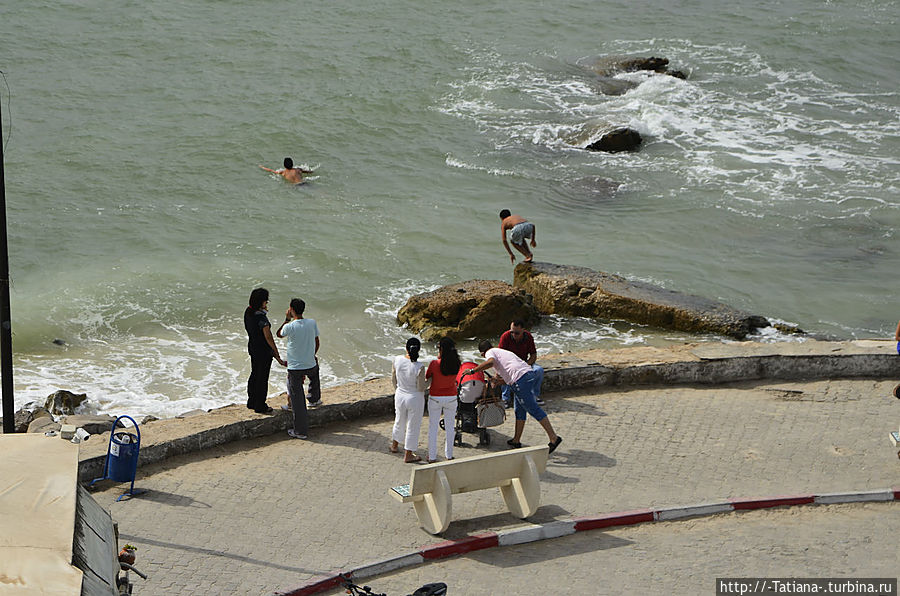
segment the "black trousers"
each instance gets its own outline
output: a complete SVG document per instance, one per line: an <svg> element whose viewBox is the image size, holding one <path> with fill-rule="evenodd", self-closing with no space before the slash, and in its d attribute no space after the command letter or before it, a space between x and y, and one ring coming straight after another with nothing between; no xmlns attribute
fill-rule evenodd
<svg viewBox="0 0 900 596"><path fill-rule="evenodd" d="M256 411L264 411L267 407L266 400L268 392L268 381L273 357L272 355L260 356L255 356L251 355L251 372L248 380L247 389L248 396L247 407Z"/></svg>

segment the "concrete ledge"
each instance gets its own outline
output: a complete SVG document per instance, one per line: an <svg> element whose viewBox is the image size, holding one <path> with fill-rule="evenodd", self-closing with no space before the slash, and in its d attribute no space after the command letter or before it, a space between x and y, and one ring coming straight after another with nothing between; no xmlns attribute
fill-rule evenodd
<svg viewBox="0 0 900 596"><path fill-rule="evenodd" d="M767 344L744 342L685 344L665 348L643 347L542 356L539 361L545 369L544 393L590 387L623 387L675 384L715 384L766 379L797 380L852 378L900 378L900 361L893 340L863 340L844 342L810 341ZM204 415L154 421L142 426L139 466L158 462L174 456L210 449L230 442L272 435L286 430L291 424L291 414L279 409L281 403L286 403L286 395L268 398L276 409L272 415L259 415L238 404L217 408ZM311 428L320 428L332 423L370 417L390 416L393 412L393 393L388 377L357 383L350 383L322 391L324 405L309 411ZM80 444L79 482L86 483L103 475L110 433L105 433Z"/></svg>
<svg viewBox="0 0 900 596"><path fill-rule="evenodd" d="M544 539L561 537L566 535L575 534L575 521L558 521L540 525L532 525L499 532L498 535L498 541L500 546L507 546L526 543Z"/></svg>
<svg viewBox="0 0 900 596"><path fill-rule="evenodd" d="M425 559L421 553L417 552L390 558L367 564L352 571L351 576L355 579L362 579L379 575L393 571L402 568L419 564L424 563Z"/></svg>
<svg viewBox="0 0 900 596"><path fill-rule="evenodd" d="M734 510L734 506L730 503L713 503L711 504L702 504L689 506L660 509L654 511L654 521L666 521L711 515L730 512Z"/></svg>
<svg viewBox="0 0 900 596"><path fill-rule="evenodd" d="M215 409L204 415L181 419L170 419L153 421L141 427L142 442L139 451L139 466L163 461L172 457L205 450L235 441L268 436L288 430L292 423L292 413L279 409L278 400L287 400L284 395L269 398L276 408L272 415L262 415L252 412L241 405L231 405ZM336 422L393 414L393 395L368 395L367 398L347 402L321 406L308 411L311 428L323 427ZM109 432L93 437L81 445L79 468L79 482L86 483L103 475L109 441ZM334 388L323 392L323 400L336 400L336 392L343 388ZM370 388L374 391L384 391L383 383L376 383ZM351 385L368 386L368 382Z"/></svg>
<svg viewBox="0 0 900 596"><path fill-rule="evenodd" d="M830 493L815 496L815 503L820 504L833 504L863 502L891 501L897 498L892 490L887 490L864 491L844 493Z"/></svg>

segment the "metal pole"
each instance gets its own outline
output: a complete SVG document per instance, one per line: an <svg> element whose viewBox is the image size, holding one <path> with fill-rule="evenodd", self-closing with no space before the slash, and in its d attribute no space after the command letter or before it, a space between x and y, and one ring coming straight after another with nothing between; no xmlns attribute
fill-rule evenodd
<svg viewBox="0 0 900 596"><path fill-rule="evenodd" d="M5 178L3 158L3 142L2 109L0 109L0 376L2 376L2 387L0 391L2 398L3 433L15 433L13 382L11 316L10 304L9 267L7 236L7 221L5 187Z"/></svg>

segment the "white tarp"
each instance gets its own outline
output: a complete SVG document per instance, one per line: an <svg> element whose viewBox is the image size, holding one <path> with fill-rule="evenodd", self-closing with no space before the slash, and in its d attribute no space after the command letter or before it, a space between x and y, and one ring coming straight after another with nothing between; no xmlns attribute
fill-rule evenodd
<svg viewBox="0 0 900 596"><path fill-rule="evenodd" d="M78 445L60 439L36 434L0 434L0 595L48 594L77 596L81 594L82 572L71 564L76 507L76 494L78 467Z"/></svg>

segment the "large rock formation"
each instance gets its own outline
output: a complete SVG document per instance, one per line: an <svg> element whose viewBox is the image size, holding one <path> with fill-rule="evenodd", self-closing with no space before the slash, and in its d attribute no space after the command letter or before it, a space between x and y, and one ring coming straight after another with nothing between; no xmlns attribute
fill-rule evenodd
<svg viewBox="0 0 900 596"><path fill-rule="evenodd" d="M581 267L563 266L547 263L521 263L514 269L514 285L531 294L535 305L544 313L600 318L621 319L643 324L695 333L714 333L741 339L756 329L770 325L765 318L736 310L722 303L696 296L676 292L641 282L633 282L621 277Z"/></svg>
<svg viewBox="0 0 900 596"><path fill-rule="evenodd" d="M410 330L429 342L446 336L456 339L497 336L508 328L510 321L517 318L522 319L530 326L539 320L540 314L528 294L504 282L492 280L473 280L441 287L436 290L412 296L396 315L399 322L408 326Z"/></svg>

